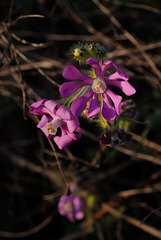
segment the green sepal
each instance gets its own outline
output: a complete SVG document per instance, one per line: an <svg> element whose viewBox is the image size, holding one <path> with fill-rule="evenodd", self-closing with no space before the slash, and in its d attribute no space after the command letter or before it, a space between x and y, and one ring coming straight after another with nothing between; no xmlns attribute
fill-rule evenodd
<svg viewBox="0 0 161 240"><path fill-rule="evenodd" d="M73 95L69 97L65 103L65 106L68 108L70 108L71 105L74 100L82 96L88 92L90 90L91 86L92 85L87 85L89 86L85 86L77 90Z"/></svg>

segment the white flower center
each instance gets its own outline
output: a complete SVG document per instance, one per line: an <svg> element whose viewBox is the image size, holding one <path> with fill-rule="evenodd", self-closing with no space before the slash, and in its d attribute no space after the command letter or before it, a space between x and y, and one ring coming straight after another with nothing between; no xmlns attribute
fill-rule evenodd
<svg viewBox="0 0 161 240"><path fill-rule="evenodd" d="M98 78L94 80L92 86L92 90L97 93L97 94L102 93L106 90L106 85L103 79L104 78Z"/></svg>
<svg viewBox="0 0 161 240"><path fill-rule="evenodd" d="M56 130L52 127L52 123L47 123L45 129L47 133L54 135L56 134Z"/></svg>
<svg viewBox="0 0 161 240"><path fill-rule="evenodd" d="M63 120L58 117L55 118L50 122L46 124L45 128L46 132L52 135L55 135L57 131L58 127L60 127L62 124Z"/></svg>

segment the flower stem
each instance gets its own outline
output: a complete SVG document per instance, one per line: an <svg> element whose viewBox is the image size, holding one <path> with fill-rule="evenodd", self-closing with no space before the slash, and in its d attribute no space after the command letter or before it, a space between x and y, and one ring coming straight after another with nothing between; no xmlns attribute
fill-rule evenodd
<svg viewBox="0 0 161 240"><path fill-rule="evenodd" d="M111 129L111 124L104 118L102 114L103 104L103 98L101 93L100 95L99 93L98 98L100 102L101 111L100 112L100 120L101 126L104 127L102 128L107 130L108 128L108 130Z"/></svg>

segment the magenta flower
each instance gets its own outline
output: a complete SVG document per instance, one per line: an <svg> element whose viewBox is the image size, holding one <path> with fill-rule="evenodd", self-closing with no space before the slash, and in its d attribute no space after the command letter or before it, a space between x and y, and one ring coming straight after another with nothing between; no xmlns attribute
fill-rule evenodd
<svg viewBox="0 0 161 240"><path fill-rule="evenodd" d="M79 220L83 219L84 215L83 209L83 205L82 198L78 196L74 195L66 196L68 195L62 195L58 204L58 210L61 216L66 216L69 221L74 222L75 220Z"/></svg>
<svg viewBox="0 0 161 240"><path fill-rule="evenodd" d="M37 127L41 129L47 137L48 138L52 138L53 136L53 139L59 148L60 149L62 149L70 144L76 140L80 139L81 135L81 128L79 127L79 123L76 117L73 116L70 110L52 100L43 99L41 100L36 102L31 105L30 113L38 115L42 115L42 117L40 121L37 126ZM57 129L60 128L61 130L61 136L55 136L57 133Z"/></svg>
<svg viewBox="0 0 161 240"><path fill-rule="evenodd" d="M106 120L111 121L115 119L116 113L120 116L121 109L121 105L122 97L114 93L110 88L110 86L115 86L119 88L128 96L132 95L136 92L135 88L128 82L128 78L122 71L118 69L114 62L110 61L104 61L101 67L99 60L94 58L89 58L86 63L90 65L94 68L95 72L96 78L89 77L81 73L76 67L71 65L66 67L63 72L63 77L69 80L75 80L75 81L63 83L60 87L60 91L61 95L65 97L69 97L79 89L85 86L89 86L89 89L84 95L79 97L72 102L71 109L72 113L76 116L78 116L82 113L86 106L88 101L90 100L89 111L88 109L87 119L95 115L101 111L103 116ZM110 67L114 67L116 70L116 72L108 76L107 71ZM103 100L103 107L98 103ZM102 96L102 99L99 98Z"/></svg>

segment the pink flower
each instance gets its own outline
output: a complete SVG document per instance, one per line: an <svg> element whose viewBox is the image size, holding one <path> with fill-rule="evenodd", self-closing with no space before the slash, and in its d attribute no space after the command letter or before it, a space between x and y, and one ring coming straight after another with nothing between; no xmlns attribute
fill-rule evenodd
<svg viewBox="0 0 161 240"><path fill-rule="evenodd" d="M61 216L66 216L69 221L74 222L75 220L79 220L83 219L84 215L83 209L83 205L82 198L78 196L74 195L68 195L70 196L64 195L62 195L58 204L58 210Z"/></svg>
<svg viewBox="0 0 161 240"><path fill-rule="evenodd" d="M88 111L87 118L89 118L95 115L101 111L103 116L106 120L111 121L115 119L116 113L120 116L121 109L121 105L122 97L114 93L110 88L110 86L115 86L119 88L128 96L135 94L136 91L132 85L128 82L128 78L122 71L118 69L114 62L110 61L104 61L101 67L99 60L94 58L89 58L86 63L90 65L94 68L95 72L96 78L89 77L81 73L76 67L71 65L66 67L63 72L63 77L69 80L75 80L75 81L63 83L60 87L60 92L63 97L68 97L75 93L78 89L82 88L83 91L85 85L90 87L84 95L79 97L72 102L71 109L72 113L76 116L78 116L82 113L86 106L88 101L91 100ZM111 67L114 67L117 71L107 77L107 70ZM100 106L100 101L103 101L103 106Z"/></svg>
<svg viewBox="0 0 161 240"><path fill-rule="evenodd" d="M41 100L36 102L31 105L32 108L29 111L31 114L42 115L42 117L40 121L37 126L37 127L41 129L47 137L48 138L53 138L59 149L62 149L70 144L76 140L80 139L81 135L81 128L79 127L79 123L76 117L73 116L70 110L52 100L43 99ZM61 130L61 136L55 136L57 133L57 129L60 128Z"/></svg>

